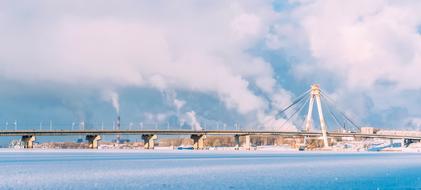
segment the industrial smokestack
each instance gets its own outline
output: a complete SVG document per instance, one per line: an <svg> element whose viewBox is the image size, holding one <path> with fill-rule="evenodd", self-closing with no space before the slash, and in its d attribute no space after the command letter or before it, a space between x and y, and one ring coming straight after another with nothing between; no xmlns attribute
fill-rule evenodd
<svg viewBox="0 0 421 190"><path fill-rule="evenodd" d="M120 121L121 123L120 119L120 115L117 116L116 126L116 130L120 130L120 125L121 127ZM120 136L118 133L116 136L116 143L120 143Z"/></svg>
<svg viewBox="0 0 421 190"><path fill-rule="evenodd" d="M120 130L120 116L118 116L117 119L117 123L116 124L117 130Z"/></svg>

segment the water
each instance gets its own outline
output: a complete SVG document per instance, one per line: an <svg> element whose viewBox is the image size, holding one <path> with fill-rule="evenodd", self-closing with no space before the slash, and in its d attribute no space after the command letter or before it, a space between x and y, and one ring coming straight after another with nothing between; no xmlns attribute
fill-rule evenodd
<svg viewBox="0 0 421 190"><path fill-rule="evenodd" d="M107 151L83 150L59 151L24 150L16 151L3 149L0 153L0 189L366 189L421 189L421 154L401 153L360 153L292 152L288 153L274 152L246 152L194 151Z"/></svg>

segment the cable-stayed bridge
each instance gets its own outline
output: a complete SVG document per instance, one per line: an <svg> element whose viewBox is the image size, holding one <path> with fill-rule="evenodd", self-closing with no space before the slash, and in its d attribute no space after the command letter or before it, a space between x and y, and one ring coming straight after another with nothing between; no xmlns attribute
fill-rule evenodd
<svg viewBox="0 0 421 190"><path fill-rule="evenodd" d="M172 130L168 129L164 130L154 130L146 129L134 130L130 129L124 130L117 128L110 130L103 129L97 130L90 129L74 130L43 130L0 130L0 136L20 136L25 148L33 148L33 144L37 136L86 136L90 148L98 148L99 141L101 140L103 135L141 135L144 142L144 149L153 149L155 140L161 135L189 135L193 141L193 149L205 149L205 140L208 135L231 135L235 137L236 148L240 148L240 137L244 137L245 141L243 146L246 150L251 148L250 136L257 135L272 135L286 137L304 138L304 147L308 138L319 139L323 141L324 148L329 148L330 143L329 139L335 138L348 137L360 138L365 139L369 138L392 139L398 139L402 140L402 144L407 144L421 141L421 135L395 134L385 135L387 134L377 134L373 131L362 131L360 126L355 123L347 114L334 106L334 101L320 89L318 85L312 85L311 89L298 96L291 104L287 106L278 113L279 117L285 118L284 122L278 129L282 129L284 125L289 124L293 121L306 106L308 106L306 117L302 124L302 130L298 131L266 130ZM318 119L320 124L320 131L315 130L315 126L312 120L314 104L317 104ZM328 126L323 111L323 107L325 107L329 116L331 121L340 129L328 131Z"/></svg>

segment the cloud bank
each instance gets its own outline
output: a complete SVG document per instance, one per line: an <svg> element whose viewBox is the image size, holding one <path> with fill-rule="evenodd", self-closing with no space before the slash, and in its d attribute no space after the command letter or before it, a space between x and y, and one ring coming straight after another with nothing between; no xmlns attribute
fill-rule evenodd
<svg viewBox="0 0 421 190"><path fill-rule="evenodd" d="M326 86L333 86L331 92L345 109L349 109L358 114L360 118L366 118L385 117L386 122L376 124L395 128L404 125L395 121L402 122L405 118L421 114L421 109L414 107L414 100L421 88L421 81L418 76L421 69L421 37L420 33L421 23L421 2L408 0L404 1L395 1L383 0L367 1L359 0L355 1L313 0L289 1L292 8L283 12L284 19L273 30L273 34L267 39L267 43L271 48L285 50L292 54L301 56L294 67L295 73L302 79L307 80L316 79ZM399 108L409 111L408 113L397 117ZM383 115L387 112L392 112L389 116Z"/></svg>
<svg viewBox="0 0 421 190"><path fill-rule="evenodd" d="M268 36L270 27L277 17L277 13L273 9L270 1L213 1L200 3L195 1L176 2L148 1L123 1L105 4L99 1L90 1L54 2L48 1L15 3L17 2L1 2L0 15L0 64L0 75L3 79L36 85L48 83L97 89L107 92L106 95L119 113L119 107L115 90L127 87L150 87L161 91L170 90L183 90L209 94L218 98L227 108L244 115L258 114L263 115L271 114L269 108L273 101L279 106L289 103L289 92L283 89L277 84L271 64L267 62L261 57L249 52ZM183 102L173 102L180 106Z"/></svg>
<svg viewBox="0 0 421 190"><path fill-rule="evenodd" d="M65 92L68 87L75 89L90 89L96 93L85 93L91 96L103 96L102 100L121 108L146 106L136 111L153 120L165 120L174 115L182 117L194 112L194 117L218 121L217 115L241 115L248 124L276 129L284 123L284 119L275 117L277 111L290 103L293 96L304 91L303 87L317 82L336 100L339 107L354 115L360 123L382 127L418 127L421 110L418 105L421 100L421 81L418 77L421 66L421 3L415 0L393 1L383 0L365 1L361 0L344 2L329 0L251 1L185 1L181 2L147 1L89 2L77 1L0 2L0 84L21 83L35 89L12 92L4 91L1 96L13 97L21 93L36 95L36 106L31 111L36 110L44 101L36 92L35 86L48 85ZM173 110L164 112L151 108L158 103L145 92L142 100L131 99L129 103L126 96L120 96L123 91L130 88L141 89L153 89L167 97L166 105L158 105ZM71 94L57 93L60 98L50 95L56 106L67 106L79 109L86 109L94 98L85 98L83 102L72 101ZM190 97L203 95L214 97L219 102L208 102ZM96 111L73 111L86 118L94 115ZM284 130L295 130L296 126L288 122ZM230 114L220 112L219 101ZM178 95L180 91L194 94ZM71 100L60 100L62 96ZM231 120L239 119L233 116Z"/></svg>

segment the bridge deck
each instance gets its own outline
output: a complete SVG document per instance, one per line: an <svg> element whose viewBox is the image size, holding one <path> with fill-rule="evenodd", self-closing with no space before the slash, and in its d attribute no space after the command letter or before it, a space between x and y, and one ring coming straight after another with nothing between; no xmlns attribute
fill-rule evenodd
<svg viewBox="0 0 421 190"><path fill-rule="evenodd" d="M202 130L198 131L188 130L0 130L0 136L23 136L27 135L40 136L66 136L89 135L115 135L119 134L124 135L140 135L145 134L168 135L191 135L195 134L216 135L274 135L290 137L301 137L305 136L312 137L317 137L322 136L322 132L296 132L274 131L252 130ZM369 134L355 133L328 133L328 137L351 137L374 138L399 139L405 138L408 139L420 139L421 141L421 136L414 136L392 135Z"/></svg>

